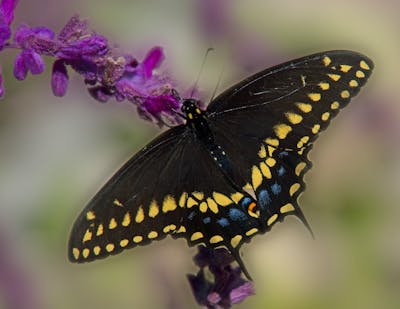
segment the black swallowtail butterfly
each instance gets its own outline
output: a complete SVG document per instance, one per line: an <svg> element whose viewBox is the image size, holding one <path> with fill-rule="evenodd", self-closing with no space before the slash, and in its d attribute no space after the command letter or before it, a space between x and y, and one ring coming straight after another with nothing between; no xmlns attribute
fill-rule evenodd
<svg viewBox="0 0 400 309"><path fill-rule="evenodd" d="M239 248L257 234L264 233L287 215L296 215L308 226L297 202L298 197L305 187L303 176L312 165L307 156L320 132L327 128L330 122L360 89L370 76L374 64L367 57L351 51L329 51L311 55L267 69L246 79L224 92L211 102L205 112L199 108L196 99L185 99L181 110L185 114L186 124L171 128L151 142L125 164L94 197L79 216L72 229L69 244L69 259L73 262L86 262L118 253L125 249L147 244L170 235L175 238L184 237L191 246L200 243L213 247L226 246L248 276L239 254Z"/></svg>

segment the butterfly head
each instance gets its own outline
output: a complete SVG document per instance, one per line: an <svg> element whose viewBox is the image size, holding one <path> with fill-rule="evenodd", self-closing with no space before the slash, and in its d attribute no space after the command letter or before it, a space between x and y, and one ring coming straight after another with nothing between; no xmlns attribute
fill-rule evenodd
<svg viewBox="0 0 400 309"><path fill-rule="evenodd" d="M190 120L195 119L202 117L203 111L202 112L198 106L198 102L200 101L190 98L192 99L187 99L183 100L182 109L181 107L182 112L186 115L186 119Z"/></svg>

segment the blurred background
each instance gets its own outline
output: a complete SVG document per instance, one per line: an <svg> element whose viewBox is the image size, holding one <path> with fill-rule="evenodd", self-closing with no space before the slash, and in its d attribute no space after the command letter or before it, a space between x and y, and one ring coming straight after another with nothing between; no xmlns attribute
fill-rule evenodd
<svg viewBox="0 0 400 309"><path fill-rule="evenodd" d="M173 76L181 91L190 90L198 74L207 47L215 47L216 51L209 55L199 83L201 98L208 102L223 69L220 91L250 74L275 64L312 53L332 49L348 49L362 52L374 60L376 68L368 84L316 143L311 155L315 167L307 175L308 188L301 198L301 206L316 235L314 241L299 221L290 217L266 235L256 237L242 248L244 259L255 281L257 294L235 308L400 308L400 160L400 106L399 102L400 2L393 0L282 1L186 0L111 1L99 0L19 1L14 27L21 22L34 26L46 26L58 31L75 12L89 20L91 27L141 59L153 45L164 46L167 57L163 67ZM122 163L160 132L156 126L139 118L134 107L128 103L98 103L89 96L79 75L71 74L71 82L66 96L60 99L53 96L50 87L50 65L45 73L17 83L12 77L13 50L0 54L7 92L0 104L0 308L197 308L184 274L197 271L191 259L197 249L187 247L185 241L168 239L97 262L81 265L70 264L67 260L66 245L72 223L87 202Z"/></svg>

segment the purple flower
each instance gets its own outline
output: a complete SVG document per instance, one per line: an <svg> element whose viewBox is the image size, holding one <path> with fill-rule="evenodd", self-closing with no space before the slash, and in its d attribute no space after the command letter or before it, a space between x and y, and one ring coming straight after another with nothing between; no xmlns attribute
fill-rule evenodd
<svg viewBox="0 0 400 309"><path fill-rule="evenodd" d="M240 267L232 267L231 265L235 260L228 250L221 248L215 249L211 249L204 246L198 246L199 253L194 258L194 262L200 269L196 276L191 274L187 276L196 300L200 305L205 306L210 309L224 309L231 308L232 305L240 302L249 296L255 294L253 283L242 278ZM214 283L205 278L204 270L207 266L214 277Z"/></svg>
<svg viewBox="0 0 400 309"><path fill-rule="evenodd" d="M14 10L16 6L18 1L16 0L2 0L0 6L0 51L4 48L5 44L5 43L11 36L11 31L10 27L9 27L14 18Z"/></svg>
<svg viewBox="0 0 400 309"><path fill-rule="evenodd" d="M18 27L11 42L7 42L11 34L8 26L12 19L16 1L3 0L3 22L0 26L7 30L0 35L0 45L20 50L14 61L14 76L19 80L24 80L29 72L33 74L41 74L45 68L44 56L49 56L55 58L52 68L51 87L54 95L60 97L65 95L68 87L69 76L67 70L68 66L83 77L91 96L101 102L106 102L113 97L120 102L126 100L136 105L139 113L144 119L156 122L160 127L164 124L179 124L184 121L177 113L180 109L181 101L177 95L171 81L165 74L159 73L157 71L165 57L161 47L154 47L147 53L142 62L138 62L132 55L122 53L117 49L110 46L106 38L90 30L86 21L80 19L77 15L72 17L57 35L51 30L45 27L33 27L23 24Z"/></svg>
<svg viewBox="0 0 400 309"><path fill-rule="evenodd" d="M66 92L68 84L68 79L69 79L66 66L64 60L60 59L58 59L53 63L53 67L51 80L51 84L52 90L54 95L60 97L64 96Z"/></svg>

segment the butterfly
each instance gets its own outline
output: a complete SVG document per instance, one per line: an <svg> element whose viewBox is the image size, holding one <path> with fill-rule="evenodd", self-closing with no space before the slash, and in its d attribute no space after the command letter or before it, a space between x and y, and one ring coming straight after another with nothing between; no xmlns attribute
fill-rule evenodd
<svg viewBox="0 0 400 309"><path fill-rule="evenodd" d="M239 249L256 235L269 231L273 225L289 215L295 215L309 228L308 224L298 204L298 197L305 190L304 175L312 166L307 156L314 142L340 110L344 108L366 82L374 66L372 61L365 56L351 51L328 51L296 59L262 71L244 80L225 91L212 101L205 110L200 109L198 101L192 98L183 100L181 112L185 119L185 124L171 128L156 138L130 159L104 186L93 198L78 217L72 229L69 242L69 260L78 263L87 262L119 253L125 249L145 245L170 235L174 238L185 238L190 246L202 243L212 248L224 247L230 251L248 278L251 278L240 256Z"/></svg>

